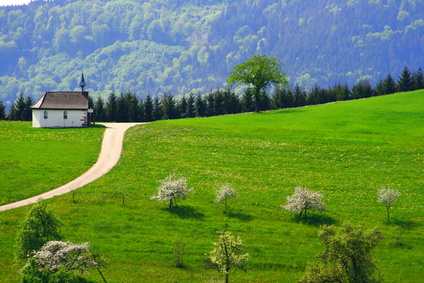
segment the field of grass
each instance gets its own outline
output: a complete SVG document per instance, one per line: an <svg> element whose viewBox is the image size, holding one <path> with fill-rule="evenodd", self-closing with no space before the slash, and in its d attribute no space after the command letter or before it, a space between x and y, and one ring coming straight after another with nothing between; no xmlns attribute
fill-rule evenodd
<svg viewBox="0 0 424 283"><path fill-rule="evenodd" d="M48 206L62 219L64 239L76 242L90 241L91 245L109 259L109 266L104 273L109 282L220 282L223 278L216 271L205 269L204 260L217 238L217 232L225 228L242 237L251 259L247 272L237 271L229 277L236 282L295 282L301 277L308 262L315 260L322 247L317 237L320 224L341 224L345 219L368 228L379 226L384 234L384 240L374 252L379 275L388 282L421 282L424 275L424 228L423 223L424 201L423 191L424 187L424 90L368 99L262 113L156 122L131 128L127 133L122 158L118 165L102 178L75 192L76 204L68 194L48 201ZM0 244L0 276L11 282L19 280L16 271L19 267L12 264L13 245L18 222L25 216L26 208L0 213L0 230L3 238ZM303 186L323 193L328 213L314 213L307 221L297 221L293 214L283 211L280 207L293 192L295 186ZM169 211L166 204L150 200L161 180L171 173L178 173L185 176L195 193L179 203L175 210ZM400 190L402 194L392 211L392 222L386 223L385 207L377 201L377 190L384 186ZM237 190L239 197L230 200L230 214L222 214L223 206L214 202L216 190L226 182ZM185 268L177 268L173 266L172 243L178 237L186 243ZM102 279L93 272L89 278L98 283ZM21 172L23 178L32 172Z"/></svg>
<svg viewBox="0 0 424 283"><path fill-rule="evenodd" d="M16 201L48 191L68 182L85 172L96 162L99 153L104 127L95 127L80 129L54 129L32 128L30 122L22 122L0 121L0 184L2 184L0 192L0 205Z"/></svg>

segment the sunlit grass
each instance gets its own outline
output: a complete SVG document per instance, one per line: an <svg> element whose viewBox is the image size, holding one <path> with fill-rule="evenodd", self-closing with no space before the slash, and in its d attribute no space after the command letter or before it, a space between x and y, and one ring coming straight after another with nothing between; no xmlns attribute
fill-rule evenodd
<svg viewBox="0 0 424 283"><path fill-rule="evenodd" d="M102 178L76 192L74 204L71 195L65 195L49 201L49 205L64 222L63 233L66 239L76 242L88 241L110 260L110 266L104 273L109 282L211 282L223 279L213 270L206 270L204 260L217 238L216 232L226 228L241 237L252 259L247 272L237 272L229 276L236 282L295 282L301 277L308 262L314 260L322 248L317 237L319 226L323 224L339 224L346 220L369 227L379 226L384 234L384 240L374 253L378 262L379 272L387 282L420 282L424 273L423 189L424 133L422 123L423 117L424 91L333 104L263 113L157 122L132 128L127 132L122 159L112 171ZM323 193L328 213L316 213L304 221L296 221L293 214L282 211L281 206L298 185ZM195 193L179 203L175 210L170 211L165 204L150 199L163 178L172 173L179 173L185 176ZM18 220L22 218L25 208L1 213L0 218L2 233L0 274L17 281L16 268L7 262L12 258L12 246ZM402 194L392 210L392 223L386 223L386 210L377 200L377 190L384 186L399 190ZM225 216L222 204L215 203L215 191L226 183L235 188L239 196L229 201L230 212ZM186 243L185 268L180 269L173 266L172 244L177 236ZM93 273L90 278L99 282L98 275ZM122 205L122 194L125 198L125 206Z"/></svg>
<svg viewBox="0 0 424 283"><path fill-rule="evenodd" d="M30 122L22 122L0 121L0 168L1 172L0 179L1 188L0 193L0 205L12 202L36 195L62 185L83 173L95 163L97 159L104 129L95 127L88 128L54 129L32 128Z"/></svg>

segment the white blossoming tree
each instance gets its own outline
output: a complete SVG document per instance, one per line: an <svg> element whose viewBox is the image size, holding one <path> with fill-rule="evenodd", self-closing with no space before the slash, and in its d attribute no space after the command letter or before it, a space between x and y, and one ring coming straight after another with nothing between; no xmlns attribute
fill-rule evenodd
<svg viewBox="0 0 424 283"><path fill-rule="evenodd" d="M237 195L235 189L234 189L227 184L224 184L220 189L216 191L216 202L220 203L223 202L224 202L224 213L226 214L228 211L228 205L227 201L229 198L233 198L237 197Z"/></svg>
<svg viewBox="0 0 424 283"><path fill-rule="evenodd" d="M322 201L323 195L318 192L314 192L306 188L296 187L293 195L287 197L288 203L285 205L281 205L282 208L288 211L293 212L298 212L298 217L307 216L307 211L309 210L322 211L326 211L324 202Z"/></svg>
<svg viewBox="0 0 424 283"><path fill-rule="evenodd" d="M96 269L102 277L104 282L106 281L99 268L104 261L99 255L92 253L89 249L89 243L75 244L71 242L55 241L49 241L39 250L35 252L21 271L25 279L26 278L34 278L52 277L58 280L58 276L54 276L58 274L62 280L71 277L73 272L76 272L80 274L87 273L91 269Z"/></svg>
<svg viewBox="0 0 424 283"><path fill-rule="evenodd" d="M390 219L390 211L391 207L395 204L397 200L400 195L400 192L396 190L388 188L386 188L382 187L384 188L378 190L378 202L381 202L385 204L387 213L387 220L389 223Z"/></svg>
<svg viewBox="0 0 424 283"><path fill-rule="evenodd" d="M209 259L214 267L221 273L225 274L225 282L228 283L229 281L229 273L231 269L240 269L245 270L247 262L248 264L249 258L248 253L243 253L242 249L244 245L240 237L232 235L230 232L223 231L220 235L218 241L214 244L214 248L209 254Z"/></svg>
<svg viewBox="0 0 424 283"><path fill-rule="evenodd" d="M174 208L177 204L177 199L181 198L182 199L186 199L187 195L193 192L195 190L192 188L187 189L187 182L186 178L177 176L173 174L171 174L164 179L159 182L163 185L158 187L158 191L156 195L151 196L151 199L155 199L161 202L168 202L170 209Z"/></svg>

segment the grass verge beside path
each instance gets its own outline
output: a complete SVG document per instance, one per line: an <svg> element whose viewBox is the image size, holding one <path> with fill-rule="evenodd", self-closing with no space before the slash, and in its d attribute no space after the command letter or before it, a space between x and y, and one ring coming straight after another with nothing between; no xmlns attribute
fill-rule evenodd
<svg viewBox="0 0 424 283"><path fill-rule="evenodd" d="M79 243L87 241L109 260L109 267L104 273L108 282L214 282L224 279L214 270L205 269L204 257L213 247L212 243L217 240L217 232L228 226L228 230L241 236L252 261L245 272L238 271L230 275L230 280L236 282L295 282L301 277L308 262L315 260L322 247L316 235L321 224L339 224L346 220L369 227L379 226L384 234L384 241L374 252L378 265L378 273L388 282L421 282L424 271L423 183L424 141L423 117L424 91L347 102L264 113L157 122L128 129L125 140L123 155L118 165L102 178L75 192L75 204L71 196L65 195L49 200L49 207L62 219L64 239ZM314 213L306 221L299 221L280 207L298 184L323 193L329 213ZM14 272L18 269L10 264L17 224L26 209L22 208L0 214L0 228L2 232L0 275L15 282L19 278ZM165 204L150 199L159 185L158 181L173 173L180 173L186 177L190 187L195 187L195 193L179 203L175 210L170 211ZM377 201L377 190L383 186L399 190L402 194L392 210L391 223L386 223L385 207ZM215 191L226 182L237 190L239 197L229 200L230 213L223 215L223 205L215 203ZM187 244L184 259L185 267L180 269L173 266L172 244L178 237ZM95 282L100 280L95 272L87 277Z"/></svg>
<svg viewBox="0 0 424 283"><path fill-rule="evenodd" d="M104 130L103 126L84 128L49 129L41 128L32 128L30 122L0 121L0 168L1 172L0 179L2 186L0 193L0 205L13 202L37 195L63 185L79 176L91 167L97 160L100 150Z"/></svg>

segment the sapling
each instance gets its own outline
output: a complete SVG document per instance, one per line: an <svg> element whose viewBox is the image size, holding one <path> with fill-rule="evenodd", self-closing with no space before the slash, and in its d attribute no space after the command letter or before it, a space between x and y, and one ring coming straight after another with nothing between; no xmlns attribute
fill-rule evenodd
<svg viewBox="0 0 424 283"><path fill-rule="evenodd" d="M385 203L387 214L387 221L390 222L390 211L391 207L395 204L399 196L400 196L400 192L396 190L388 188L386 188L382 187L384 188L378 190L378 200L376 201Z"/></svg>
<svg viewBox="0 0 424 283"><path fill-rule="evenodd" d="M219 236L218 241L214 243L214 248L209 254L209 259L213 266L221 273L225 274L225 282L228 283L229 281L229 273L231 269L240 269L245 270L247 264L249 260L249 256L248 253L243 253L242 249L244 246L242 241L240 237L232 235L231 233L224 230Z"/></svg>
<svg viewBox="0 0 424 283"><path fill-rule="evenodd" d="M224 184L220 189L216 191L216 202L221 203L219 202L224 202L224 213L225 215L228 211L228 198L233 198L237 197L236 191L227 184Z"/></svg>

